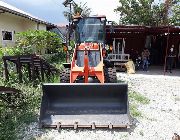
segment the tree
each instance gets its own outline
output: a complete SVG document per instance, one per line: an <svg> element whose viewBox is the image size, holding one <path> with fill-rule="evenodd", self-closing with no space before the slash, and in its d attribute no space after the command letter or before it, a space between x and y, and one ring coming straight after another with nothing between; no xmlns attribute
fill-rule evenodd
<svg viewBox="0 0 180 140"><path fill-rule="evenodd" d="M73 16L79 15L83 17L88 17L89 16L91 12L91 8L89 8L85 5L88 3L81 4L83 3L78 4L74 3L72 5L73 7L71 13L69 12L71 11L64 11L63 13L65 18L69 21L69 20L72 21Z"/></svg>
<svg viewBox="0 0 180 140"><path fill-rule="evenodd" d="M120 4L115 10L117 12L119 12L121 17L120 20L123 24L128 24L145 25L150 25L154 24L154 21L152 19L153 14L152 9L153 0L119 0Z"/></svg>
<svg viewBox="0 0 180 140"><path fill-rule="evenodd" d="M180 26L180 0L177 2L177 1L172 3L172 6L170 14L171 12L170 16L170 20L169 18L170 21L170 24L178 26Z"/></svg>
<svg viewBox="0 0 180 140"><path fill-rule="evenodd" d="M165 0L165 2L163 3L157 3L153 0L119 0L120 4L115 10L116 12L120 13L121 18L120 19L121 23L124 24L133 24L140 25L153 26L166 25L169 23L170 17L171 16L171 23L177 23L179 18L179 9L180 9L177 1L175 0ZM172 13L170 14L169 15L169 11L172 11Z"/></svg>

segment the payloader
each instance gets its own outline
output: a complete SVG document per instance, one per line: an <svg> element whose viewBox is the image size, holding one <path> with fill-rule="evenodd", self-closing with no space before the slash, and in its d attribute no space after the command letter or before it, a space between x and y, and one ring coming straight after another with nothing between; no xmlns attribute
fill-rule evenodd
<svg viewBox="0 0 180 140"><path fill-rule="evenodd" d="M76 41L73 55L71 63L64 64L64 68L60 75L60 83L44 83L42 86L43 91L43 95L41 104L40 115L39 121L40 127L51 127L59 129L64 127L81 128L90 128L94 129L100 127L106 127L111 129L118 127L129 127L131 124L129 113L128 96L128 85L124 83L117 83L116 70L114 66L105 58L106 54L106 49L108 49L105 45L105 34L106 16L93 16L91 17L74 17L73 21L73 25L75 32L74 36Z"/></svg>

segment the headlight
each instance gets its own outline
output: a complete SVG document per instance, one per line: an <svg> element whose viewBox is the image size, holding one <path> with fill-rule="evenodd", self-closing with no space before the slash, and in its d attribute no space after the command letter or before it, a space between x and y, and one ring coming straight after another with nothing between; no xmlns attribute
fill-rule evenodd
<svg viewBox="0 0 180 140"><path fill-rule="evenodd" d="M105 47L106 50L109 50L109 46L107 44Z"/></svg>

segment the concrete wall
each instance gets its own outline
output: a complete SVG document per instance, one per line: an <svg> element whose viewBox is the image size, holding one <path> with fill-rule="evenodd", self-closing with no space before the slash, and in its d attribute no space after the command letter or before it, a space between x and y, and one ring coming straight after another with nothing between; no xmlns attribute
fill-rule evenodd
<svg viewBox="0 0 180 140"><path fill-rule="evenodd" d="M7 46L11 45L10 46L14 45L15 41L15 39L14 34L19 32L26 31L31 29L32 30L46 30L46 25L37 23L37 22L32 21L28 19L15 15L8 13L1 13L0 16L0 46L4 46L3 47ZM13 40L11 41L7 40L3 40L2 33L2 31L5 31L12 32L13 36Z"/></svg>

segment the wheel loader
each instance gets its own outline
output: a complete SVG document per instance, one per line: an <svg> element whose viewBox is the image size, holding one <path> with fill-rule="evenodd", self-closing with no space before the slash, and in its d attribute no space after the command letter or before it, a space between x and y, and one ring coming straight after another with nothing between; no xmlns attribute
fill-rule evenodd
<svg viewBox="0 0 180 140"><path fill-rule="evenodd" d="M106 127L111 129L118 127L130 127L131 123L129 114L128 97L127 93L128 91L128 85L124 83L117 83L116 70L114 66L106 58L106 49L108 49L105 45L105 34L106 16L93 16L91 17L74 17L73 21L73 27L75 31L74 35L76 41L73 55L71 63L65 63L63 71L60 74L60 83L44 83L42 86L43 91L43 95L41 105L39 123L41 128L50 127L56 128L58 129L67 127L78 128L90 128L94 129L100 127Z"/></svg>

